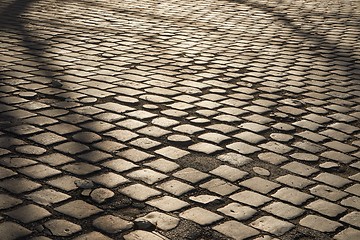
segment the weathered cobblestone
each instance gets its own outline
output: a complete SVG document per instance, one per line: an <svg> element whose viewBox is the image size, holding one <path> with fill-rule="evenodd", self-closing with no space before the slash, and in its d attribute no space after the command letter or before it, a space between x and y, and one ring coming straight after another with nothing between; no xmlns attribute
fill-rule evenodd
<svg viewBox="0 0 360 240"><path fill-rule="evenodd" d="M0 6L0 96L0 239L123 239L127 240L242 239L359 239L359 214L360 148L359 37L360 6L356 0L315 0L283 1L276 0L222 1L187 0L159 1L146 0L132 1L41 1L1 1Z"/></svg>

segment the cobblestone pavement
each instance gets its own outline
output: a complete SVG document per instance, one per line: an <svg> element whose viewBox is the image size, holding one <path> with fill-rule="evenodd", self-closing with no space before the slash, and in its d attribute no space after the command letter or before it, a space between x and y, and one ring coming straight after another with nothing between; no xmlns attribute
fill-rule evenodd
<svg viewBox="0 0 360 240"><path fill-rule="evenodd" d="M359 240L360 234L360 2L356 0L296 0L291 1L273 0L228 1L222 0L81 0L0 0L0 239L74 239L177 240L274 239L303 240L316 239Z"/></svg>

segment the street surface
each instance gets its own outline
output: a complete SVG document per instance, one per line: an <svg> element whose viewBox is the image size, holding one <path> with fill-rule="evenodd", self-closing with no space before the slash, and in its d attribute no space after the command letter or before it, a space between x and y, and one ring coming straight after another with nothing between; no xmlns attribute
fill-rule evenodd
<svg viewBox="0 0 360 240"><path fill-rule="evenodd" d="M229 239L284 240L360 240L360 0L177 0L0 0L0 239L46 240L51 239L101 240L114 239L137 240L225 240Z"/></svg>

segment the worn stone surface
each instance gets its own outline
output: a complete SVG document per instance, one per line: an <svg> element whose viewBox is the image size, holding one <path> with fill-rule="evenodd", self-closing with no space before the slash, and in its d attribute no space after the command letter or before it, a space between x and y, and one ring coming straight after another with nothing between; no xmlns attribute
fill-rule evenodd
<svg viewBox="0 0 360 240"><path fill-rule="evenodd" d="M171 239L175 240L194 239L210 240L247 239L358 239L358 214L360 207L360 161L360 87L359 43L360 7L357 0L305 0L291 1L269 0L229 1L182 0L164 1L139 0L135 1L104 0L94 1L0 1L0 239L50 239L55 238L94 239ZM125 229L142 216L147 227L143 228L138 224Z"/></svg>

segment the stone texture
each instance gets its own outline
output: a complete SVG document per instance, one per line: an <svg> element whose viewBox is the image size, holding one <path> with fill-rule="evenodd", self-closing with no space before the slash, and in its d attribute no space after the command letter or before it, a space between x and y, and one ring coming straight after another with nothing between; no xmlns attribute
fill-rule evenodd
<svg viewBox="0 0 360 240"><path fill-rule="evenodd" d="M239 240L246 239L250 237L255 236L259 234L259 231L258 231L239 222L235 221L228 221L224 223L213 227L213 229L219 232L228 237Z"/></svg>

